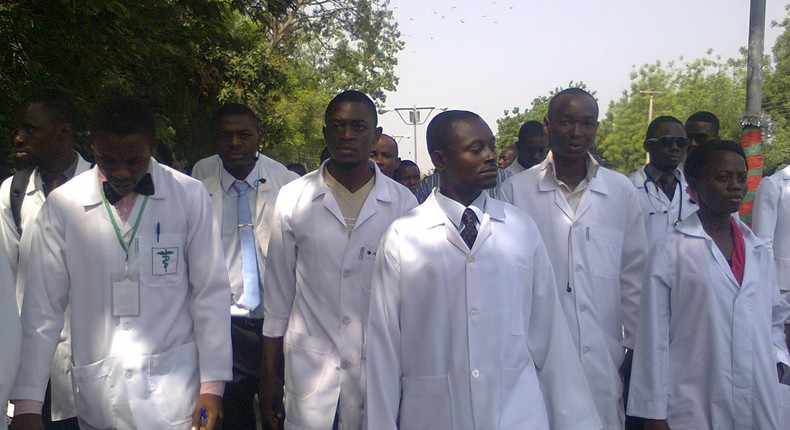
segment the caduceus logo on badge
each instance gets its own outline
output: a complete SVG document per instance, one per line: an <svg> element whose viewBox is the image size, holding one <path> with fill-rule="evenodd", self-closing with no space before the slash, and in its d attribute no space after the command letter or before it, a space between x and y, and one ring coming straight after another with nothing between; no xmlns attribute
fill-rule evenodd
<svg viewBox="0 0 790 430"><path fill-rule="evenodd" d="M172 274L177 272L178 256L178 248L154 248L152 253L154 258L152 270L154 275L163 275Z"/></svg>
<svg viewBox="0 0 790 430"><path fill-rule="evenodd" d="M167 272L168 267L169 263L171 257L170 257L174 252L168 249L163 250L156 253L162 257L162 264L165 272Z"/></svg>

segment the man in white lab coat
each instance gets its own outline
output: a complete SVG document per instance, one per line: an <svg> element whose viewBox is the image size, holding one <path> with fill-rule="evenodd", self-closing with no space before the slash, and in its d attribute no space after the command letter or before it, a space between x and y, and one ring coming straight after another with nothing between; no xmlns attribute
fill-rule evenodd
<svg viewBox="0 0 790 430"><path fill-rule="evenodd" d="M264 298L264 345L266 360L262 377L263 415L272 422L282 408L282 384L276 374L277 359L284 353L285 367L285 419L288 430L328 430L334 426L340 429L357 430L362 427L365 389L365 341L374 261L381 236L392 221L416 206L414 195L407 189L384 175L369 158L372 146L380 136L375 105L366 95L357 91L345 91L334 98L327 107L323 135L331 156L319 169L283 187L277 199L266 267Z"/></svg>
<svg viewBox="0 0 790 430"><path fill-rule="evenodd" d="M258 153L261 141L258 118L250 108L241 104L229 103L222 106L212 117L212 140L222 163L217 163L215 172L202 180L211 197L215 213L220 224L226 264L231 282L231 333L234 363L234 380L226 385L223 400L224 413L222 428L238 430L255 430L256 424L254 395L258 393L263 347L262 329L263 319L262 297L264 272L274 204L280 188L299 176L287 170L281 163Z"/></svg>
<svg viewBox="0 0 790 430"><path fill-rule="evenodd" d="M21 336L19 315L15 297L13 277L4 250L0 246L0 345L3 345L0 349L0 404L4 408L8 401L11 388L15 378L20 358L20 344ZM5 411L0 416L0 430L6 430Z"/></svg>
<svg viewBox="0 0 790 430"><path fill-rule="evenodd" d="M500 193L502 199L526 210L535 221L545 243L555 274L560 299L569 328L594 398L601 421L606 429L622 429L624 425L623 391L619 370L624 361L625 348L633 348L633 336L637 319L638 302L647 249L643 217L639 208L635 189L627 177L600 166L589 153L597 131L598 108L595 99L583 89L569 88L555 95L550 102L548 114L544 121L551 149L543 163L506 181Z"/></svg>
<svg viewBox="0 0 790 430"><path fill-rule="evenodd" d="M25 232L31 227L48 194L58 186L91 167L74 149L74 141L77 130L78 109L70 96L59 90L43 90L26 98L15 118L16 128L14 139L15 157L19 168L13 177L6 179L0 187L0 207L2 238L16 284L17 305L21 308L24 291L25 271L31 238ZM51 397L49 389L44 408L45 427L62 430L78 428L70 371L70 344L67 317L51 370Z"/></svg>
<svg viewBox="0 0 790 430"><path fill-rule="evenodd" d="M680 121L670 116L660 116L652 121L647 128L646 137L643 145L645 150L649 155L649 163L639 169L630 179L637 191L637 196L645 221L648 249L659 240L664 238L668 232L673 230L675 225L697 210L696 204L689 198L686 181L679 165L685 157L689 140Z"/></svg>
<svg viewBox="0 0 790 430"><path fill-rule="evenodd" d="M442 177L442 185L421 206L394 222L384 237L377 254L369 320L367 366L367 428L379 430L412 429L600 429L592 397L567 329L547 254L536 225L524 211L490 197L482 190L496 186L495 139L490 129L478 115L465 111L447 111L436 116L427 127L427 144L435 167Z"/></svg>
<svg viewBox="0 0 790 430"><path fill-rule="evenodd" d="M201 183L155 162L151 156L156 143L154 117L138 102L118 95L97 106L91 125L91 142L98 165L52 192L34 224L22 319L23 334L22 361L11 396L17 403L13 425L14 429L41 429L40 403L43 398L49 367L63 324L65 307L71 306L72 370L78 419L82 429L187 429L199 423L202 408L207 419L206 429L214 428L220 414L223 383L231 378L229 302L230 292L219 232L208 195Z"/></svg>
<svg viewBox="0 0 790 430"><path fill-rule="evenodd" d="M505 170L515 175L528 169L535 165L540 164L545 158L549 149L548 141L541 123L537 121L527 121L519 128L518 139L515 146L517 150L517 159L512 162Z"/></svg>

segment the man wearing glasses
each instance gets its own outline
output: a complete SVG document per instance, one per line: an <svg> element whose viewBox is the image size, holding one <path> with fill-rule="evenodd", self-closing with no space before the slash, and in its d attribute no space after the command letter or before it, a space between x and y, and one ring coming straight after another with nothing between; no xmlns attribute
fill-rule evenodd
<svg viewBox="0 0 790 430"><path fill-rule="evenodd" d="M696 205L690 200L686 190L687 184L679 165L686 155L690 143L683 126L679 120L670 116L660 116L652 121L648 127L643 147L649 155L649 162L632 176L631 180L637 190L638 199L645 221L647 241L649 247L671 230L676 222L684 219L696 210Z"/></svg>
<svg viewBox="0 0 790 430"><path fill-rule="evenodd" d="M691 115L686 121L684 126L686 134L689 139L689 149L692 150L701 143L710 140L719 139L719 132L720 124L719 120L713 113L706 111L700 111Z"/></svg>

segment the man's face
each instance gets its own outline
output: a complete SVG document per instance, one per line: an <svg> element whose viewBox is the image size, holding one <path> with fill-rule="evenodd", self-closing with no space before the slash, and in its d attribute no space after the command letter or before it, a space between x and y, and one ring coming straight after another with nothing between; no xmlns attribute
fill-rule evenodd
<svg viewBox="0 0 790 430"><path fill-rule="evenodd" d="M391 178L393 177L394 172L398 167L400 163L398 156L396 142L387 136L382 135L377 142L372 148L370 155L370 159L375 162L383 174Z"/></svg>
<svg viewBox="0 0 790 430"><path fill-rule="evenodd" d="M231 115L219 118L213 123L213 139L215 150L220 157L226 170L233 175L239 174L246 177L255 165L256 155L260 142L260 137L258 133L256 121L245 115Z"/></svg>
<svg viewBox="0 0 790 430"><path fill-rule="evenodd" d="M15 118L16 132L14 140L15 159L20 166L35 166L40 164L51 157L61 155L65 139L70 139L72 132L70 124L61 122L53 121L45 105L41 103L32 103L22 107Z"/></svg>
<svg viewBox="0 0 790 430"><path fill-rule="evenodd" d="M598 125L597 120L598 110L595 102L589 95L571 93L562 95L560 99L555 101L555 110L544 119L544 126L547 131L550 147L556 159L566 161L577 161L588 157L588 151L594 144Z"/></svg>
<svg viewBox="0 0 790 430"><path fill-rule="evenodd" d="M681 124L672 122L663 122L658 128L653 138L646 139L644 143L644 148L650 155L650 164L663 171L670 171L675 169L686 154L688 142L685 132Z"/></svg>
<svg viewBox="0 0 790 430"><path fill-rule="evenodd" d="M685 123L685 132L690 140L689 145L689 150L692 150L702 143L708 140L719 139L718 133L715 131L712 123L706 122L693 121Z"/></svg>
<svg viewBox="0 0 790 430"><path fill-rule="evenodd" d="M353 102L343 102L338 104L328 116L327 124L323 128L323 135L333 163L340 168L351 168L368 163L373 146L379 139L382 132L381 128L375 126L375 119L365 104Z"/></svg>
<svg viewBox="0 0 790 430"><path fill-rule="evenodd" d="M140 134L120 135L109 132L92 133L91 142L97 166L115 191L121 195L125 195L131 192L139 181L148 171L152 154L156 144L156 138L147 134Z"/></svg>
<svg viewBox="0 0 790 430"><path fill-rule="evenodd" d="M517 144L518 154L518 160L521 165L526 168L529 168L542 162L545 158L549 150L548 139L546 136L533 136L525 138L525 139Z"/></svg>
<svg viewBox="0 0 790 430"><path fill-rule="evenodd" d="M444 171L442 189L445 195L474 196L484 189L493 188L496 184L498 173L496 164L495 139L489 127L481 119L469 119L456 122L453 126L452 133L445 152L435 150L434 163L438 169Z"/></svg>
<svg viewBox="0 0 790 430"><path fill-rule="evenodd" d="M408 166L401 166L398 170L398 182L408 188L411 192L416 194L420 181L420 172L418 168L409 164Z"/></svg>
<svg viewBox="0 0 790 430"><path fill-rule="evenodd" d="M517 153L513 148L509 147L502 149L498 157L497 162L498 167L503 168L507 168L516 158Z"/></svg>

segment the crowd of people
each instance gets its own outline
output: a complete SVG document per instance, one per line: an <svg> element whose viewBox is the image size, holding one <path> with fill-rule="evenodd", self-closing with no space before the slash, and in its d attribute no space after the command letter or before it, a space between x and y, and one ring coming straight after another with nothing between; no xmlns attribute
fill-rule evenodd
<svg viewBox="0 0 790 430"><path fill-rule="evenodd" d="M350 89L339 94L326 106L323 135L326 146L319 169L309 172L298 162L286 166L261 153L259 119L248 106L231 102L217 109L210 123L215 154L200 160L188 176L166 165L159 150L154 115L140 100L116 95L95 105L89 127L94 166L74 150L77 109L64 91L44 90L26 99L17 112L14 145L18 169L0 188L0 403L10 402L10 429L220 429L232 430L541 429L785 429L790 427L790 362L784 330L790 318L790 166L761 181L751 229L736 216L747 191L747 156L738 144L718 137L719 121L711 112L698 112L684 121L661 115L648 125L643 143L649 161L629 178L602 166L594 148L599 116L597 101L583 89L569 88L552 97L545 120L523 123L516 143L497 152L495 136L480 115L455 109L436 114L427 127L426 142L435 172L422 178L417 164L399 158L397 142L378 126L376 106L366 94Z"/></svg>

